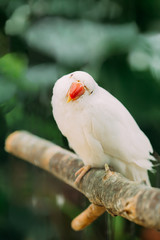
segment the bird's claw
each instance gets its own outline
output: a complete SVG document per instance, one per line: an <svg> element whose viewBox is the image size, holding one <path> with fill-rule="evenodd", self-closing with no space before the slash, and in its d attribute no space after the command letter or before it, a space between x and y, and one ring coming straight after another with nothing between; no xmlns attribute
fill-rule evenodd
<svg viewBox="0 0 160 240"><path fill-rule="evenodd" d="M108 164L105 164L105 171L108 171L109 169L109 168Z"/></svg>
<svg viewBox="0 0 160 240"><path fill-rule="evenodd" d="M76 178L77 177L75 181L75 184L78 184L84 175L88 172L91 167L91 165L87 165L82 167L75 173ZM77 176L78 174L78 178Z"/></svg>

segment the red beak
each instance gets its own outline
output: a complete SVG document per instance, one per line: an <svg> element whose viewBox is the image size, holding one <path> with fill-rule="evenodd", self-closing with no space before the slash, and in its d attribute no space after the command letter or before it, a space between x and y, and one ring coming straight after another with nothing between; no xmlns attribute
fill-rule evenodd
<svg viewBox="0 0 160 240"><path fill-rule="evenodd" d="M75 100L77 99L84 94L85 90L85 89L82 83L78 82L74 82L72 83L67 95L68 95L67 103L71 101L71 100Z"/></svg>

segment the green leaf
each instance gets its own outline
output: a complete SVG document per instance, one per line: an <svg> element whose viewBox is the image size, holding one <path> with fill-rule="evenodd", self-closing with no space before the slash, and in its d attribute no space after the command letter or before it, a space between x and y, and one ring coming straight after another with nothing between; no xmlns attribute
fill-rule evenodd
<svg viewBox="0 0 160 240"><path fill-rule="evenodd" d="M152 34L148 35L140 35L136 43L135 42L135 46L131 52L130 52L128 60L130 65L134 70L141 71L145 71L149 70L152 75L155 79L160 81L160 38L160 34Z"/></svg>
<svg viewBox="0 0 160 240"><path fill-rule="evenodd" d="M17 88L19 88L20 91L27 91L34 92L37 90L37 86L35 84L31 84L25 77L27 69L27 59L24 55L14 54L16 53L14 53L6 54L6 55L0 59L0 70L2 74L3 77L8 80L8 82L15 84Z"/></svg>
<svg viewBox="0 0 160 240"><path fill-rule="evenodd" d="M17 99L15 95L11 97L11 98L6 101L4 101L4 102L0 104L0 109L3 115L7 114L8 113L14 109L14 108L17 104Z"/></svg>
<svg viewBox="0 0 160 240"><path fill-rule="evenodd" d="M137 29L135 24L129 24L117 26L107 25L84 20L74 21L63 19L56 18L58 19L47 18L49 19L44 19L35 24L26 32L25 37L28 44L32 47L52 57L56 58L59 63L74 67L76 67L87 63L98 62L104 60L108 56L114 53L127 51L132 45L134 41L137 36Z"/></svg>
<svg viewBox="0 0 160 240"><path fill-rule="evenodd" d="M120 3L119 2L117 3L112 1L108 1L100 0L102 1L92 0L79 1L71 0L52 0L50 1L42 0L40 1L32 1L30 5L31 10L33 14L38 16L53 15L58 15L67 17L72 18L77 16L81 18L83 17L89 19L87 18L94 19L102 19L107 18L112 19L116 18L121 15L122 11L122 7Z"/></svg>
<svg viewBox="0 0 160 240"><path fill-rule="evenodd" d="M27 61L25 57L25 56L20 55L12 53L6 55L0 59L0 71L7 76L12 78L13 79L17 79L17 80L22 77L26 69L27 65Z"/></svg>
<svg viewBox="0 0 160 240"><path fill-rule="evenodd" d="M53 87L53 83L54 84L56 80L66 73L65 69L58 66L54 64L38 64L40 65L33 66L29 68L26 72L26 76L25 76L29 84L33 85L39 89L40 88L45 88L51 86Z"/></svg>
<svg viewBox="0 0 160 240"><path fill-rule="evenodd" d="M1 104L7 101L13 97L15 95L16 91L16 86L12 83L2 80L0 80L0 104Z"/></svg>
<svg viewBox="0 0 160 240"><path fill-rule="evenodd" d="M12 35L22 34L28 26L29 25L29 21L30 9L28 5L26 4L27 5L23 5L17 8L12 15L11 18L6 21L5 30L7 34Z"/></svg>

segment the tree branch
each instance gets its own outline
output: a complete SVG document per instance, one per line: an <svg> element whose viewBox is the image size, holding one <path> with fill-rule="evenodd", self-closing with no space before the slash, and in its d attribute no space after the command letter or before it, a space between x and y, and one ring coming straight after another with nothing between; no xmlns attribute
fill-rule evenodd
<svg viewBox="0 0 160 240"><path fill-rule="evenodd" d="M142 226L156 229L160 229L160 190L155 188L149 187L141 183L130 181L118 173L110 171L110 170L106 165L106 169L92 169L86 174L78 185L75 185L75 172L83 165L82 161L78 159L76 155L48 141L24 131L18 131L13 133L7 138L5 147L8 152L41 168L48 171L82 193L95 205L103 206L107 211L113 215L118 215L123 217ZM102 213L101 214L105 211L101 208ZM90 210L93 207L89 207ZM78 228L75 230L79 230L79 226Z"/></svg>

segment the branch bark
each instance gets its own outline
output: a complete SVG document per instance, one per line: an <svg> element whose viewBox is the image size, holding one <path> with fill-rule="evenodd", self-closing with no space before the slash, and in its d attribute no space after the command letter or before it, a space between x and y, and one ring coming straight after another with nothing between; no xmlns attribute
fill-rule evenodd
<svg viewBox="0 0 160 240"><path fill-rule="evenodd" d="M48 141L24 131L18 131L13 133L7 138L5 147L6 151L43 169L48 171L82 193L88 198L90 202L96 205L103 206L101 215L105 208L111 215L118 215L123 217L142 226L156 229L160 229L160 190L155 188L150 187L140 183L131 181L125 178L121 174L111 171L106 165L106 169L92 169L86 174L78 185L75 185L75 172L83 165L82 161L78 159L78 156Z"/></svg>
<svg viewBox="0 0 160 240"><path fill-rule="evenodd" d="M104 207L93 204L90 204L89 207L80 214L75 218L72 220L71 224L72 228L76 231L82 230L89 225L94 221L101 215L105 212L105 208Z"/></svg>

